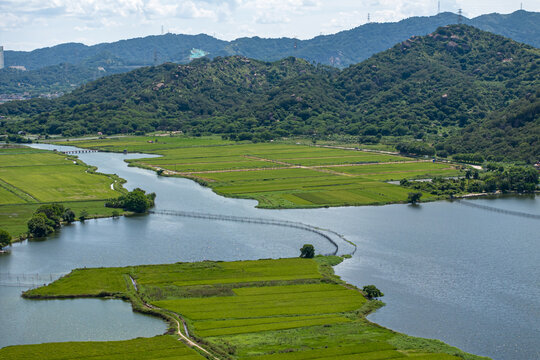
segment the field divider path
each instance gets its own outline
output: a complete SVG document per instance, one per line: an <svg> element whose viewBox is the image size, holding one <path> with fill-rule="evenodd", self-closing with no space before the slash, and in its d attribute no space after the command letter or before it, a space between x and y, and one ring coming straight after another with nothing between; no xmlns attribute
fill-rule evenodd
<svg viewBox="0 0 540 360"><path fill-rule="evenodd" d="M186 323L182 316L175 312L155 306L144 301L140 295L137 283L135 279L129 274L130 279L137 295L139 299L144 305L146 307L153 310L157 310L169 314L176 323L177 327L177 333L181 340L189 346L194 347L198 349L207 355L211 358L215 360L221 360L199 344L194 341L190 338ZM185 336L181 330L182 326L186 334ZM179 325L181 321L183 326Z"/></svg>
<svg viewBox="0 0 540 360"><path fill-rule="evenodd" d="M331 237L329 233L348 243L354 247L353 255L356 250L356 245L352 242L348 240L343 236L331 230L323 229L310 225L299 222L267 218L247 217L229 215L205 213L170 210L150 210L149 213L151 214L186 217L213 220L222 221L226 221L258 224L276 226L294 228L314 233L325 239L335 247L335 251L328 255L337 255L339 250L339 246L336 240Z"/></svg>
<svg viewBox="0 0 540 360"><path fill-rule="evenodd" d="M0 187L1 187L17 196L27 203L38 203L41 202L28 193L2 179L0 179Z"/></svg>

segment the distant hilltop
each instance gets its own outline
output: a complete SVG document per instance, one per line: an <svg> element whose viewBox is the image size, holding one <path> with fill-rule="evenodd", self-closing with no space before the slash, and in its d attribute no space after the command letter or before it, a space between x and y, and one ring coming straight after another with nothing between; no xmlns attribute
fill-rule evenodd
<svg viewBox="0 0 540 360"><path fill-rule="evenodd" d="M43 93L69 92L81 85L104 76L126 72L144 66L157 65L168 62L184 64L202 57L212 58L239 55L263 61L276 61L290 56L307 60L308 62L342 68L358 63L413 36L421 36L431 33L439 27L458 23L458 15L446 12L434 16L422 17L412 17L395 23L370 23L331 35L318 36L309 40L301 40L290 38L266 39L257 37L241 38L231 41L225 41L203 34L195 35L169 34L150 36L88 46L78 43L69 43L27 52L19 51L5 51L6 68L0 77L0 94L20 94L28 91L33 98ZM483 15L472 19L462 18L463 23L540 48L540 13L520 10L508 15L494 14ZM26 72L16 70L11 66L25 67Z"/></svg>
<svg viewBox="0 0 540 360"><path fill-rule="evenodd" d="M116 65L135 66L143 66L159 64L167 62L186 63L203 53L211 57L236 55L240 55L265 61L273 61L292 56L305 59L312 62L339 67L345 67L359 62L367 58L415 35L421 36L435 31L438 27L458 23L458 14L445 12L434 16L420 17L412 17L398 22L388 23L370 23L331 35L321 35L309 40L301 40L290 38L267 39L258 37L242 38L231 41L224 41L205 34L193 35L169 34L150 36L88 46L78 43L68 43L27 52L21 51L5 51L5 65L25 66L29 70L65 63L76 65L89 62L97 62L106 67L108 61L112 67ZM540 13L520 10L510 14L487 14L472 19L462 18L463 23L540 48ZM193 50L197 54L193 58Z"/></svg>

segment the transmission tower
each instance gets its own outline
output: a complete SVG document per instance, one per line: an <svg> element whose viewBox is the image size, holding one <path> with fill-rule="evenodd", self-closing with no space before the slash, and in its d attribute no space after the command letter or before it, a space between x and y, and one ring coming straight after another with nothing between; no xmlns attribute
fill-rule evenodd
<svg viewBox="0 0 540 360"><path fill-rule="evenodd" d="M437 14L440 14L440 1L438 1L438 7Z"/></svg>
<svg viewBox="0 0 540 360"><path fill-rule="evenodd" d="M370 13L368 13L367 18L367 23L370 23Z"/></svg>
<svg viewBox="0 0 540 360"><path fill-rule="evenodd" d="M462 24L463 20L462 10L461 7L458 11L458 24Z"/></svg>

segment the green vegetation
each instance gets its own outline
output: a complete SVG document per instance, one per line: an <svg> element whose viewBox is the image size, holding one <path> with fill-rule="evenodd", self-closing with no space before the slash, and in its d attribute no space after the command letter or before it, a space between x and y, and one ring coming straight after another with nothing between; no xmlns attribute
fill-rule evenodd
<svg viewBox="0 0 540 360"><path fill-rule="evenodd" d="M47 286L27 291L24 296L30 298L43 298L89 296L112 296L131 300L136 309L148 310L142 303L149 303L156 307L153 311L175 317L175 312L184 318L194 339L223 359L382 359L401 358L458 360L463 359L478 360L483 358L468 354L437 341L410 337L381 327L366 320L365 314L381 304L377 301L367 301L361 291L345 283L333 274L332 266L344 260L338 256L324 257L318 256L312 259L289 259L224 262L181 263L166 265L150 265L119 268L79 269ZM10 350L15 354L24 354L31 350L25 345L0 350L0 357ZM44 354L55 353L57 344L43 344L32 349L50 349ZM67 349L79 349L81 343L68 343L64 345ZM98 356L104 350L98 348L91 354ZM117 356L128 351L119 346ZM131 279L135 279L138 290L134 288ZM165 337L156 337L158 345Z"/></svg>
<svg viewBox="0 0 540 360"><path fill-rule="evenodd" d="M205 358L178 340L173 336L158 336L153 338L140 338L124 341L96 342L80 342L50 343L35 345L11 346L0 349L0 357L6 359L29 360L33 360L37 358L51 360L106 360L122 360L129 359L152 360L201 360Z"/></svg>
<svg viewBox="0 0 540 360"><path fill-rule="evenodd" d="M142 133L158 130L176 130L195 135L219 133L232 140L266 141L292 136L304 136L316 141L335 134L355 136L361 141L375 144L387 137L405 138L403 149L410 152L445 156L481 152L485 158L529 161L538 158L538 108L533 100L537 95L540 70L540 50L464 25L453 25L438 29L428 36L411 38L363 62L340 71L322 66L315 66L305 60L290 58L270 63L239 57L200 59L186 65L166 64L156 67L138 69L130 73L106 77L88 84L61 98L49 101L10 102L0 106L0 114L10 117L0 123L0 130L14 134L21 130L33 133L72 136L101 132L105 134ZM484 138L474 148L471 144L478 136ZM491 141L492 135L498 137L497 142Z"/></svg>
<svg viewBox="0 0 540 360"><path fill-rule="evenodd" d="M370 300L378 298L384 296L384 294L374 285L366 285L362 289L367 298Z"/></svg>
<svg viewBox="0 0 540 360"><path fill-rule="evenodd" d="M146 212L149 208L154 206L154 202L156 194L154 193L146 194L145 191L139 188L137 188L132 191L128 193L117 198L111 199L105 203L105 207L116 208L121 208L127 211L131 211L137 213L142 213Z"/></svg>
<svg viewBox="0 0 540 360"><path fill-rule="evenodd" d="M537 189L539 178L538 170L530 166L506 166L491 163L487 165L486 170L482 171L468 169L465 174L465 178L459 179L445 179L438 177L429 182L416 182L403 180L399 183L403 186L435 195L455 195L467 193L492 193L498 191L505 192L512 191L521 193L528 192L533 192Z"/></svg>
<svg viewBox="0 0 540 360"><path fill-rule="evenodd" d="M151 62L156 53L158 63L168 62L183 63L189 62L189 55L192 48L203 49L208 52L210 57L240 55L264 61L273 61L290 56L302 58L308 61L343 68L364 60L371 56L415 35L424 35L434 31L438 27L456 23L458 16L447 12L428 17L412 17L396 23L371 23L349 30L305 40L286 38L275 39L251 38L241 38L231 41L224 41L205 35L177 35L169 33L161 36L151 36L89 46L78 43L63 44L30 52L14 51L5 51L6 65L23 65L30 70L25 72L9 69L0 72L0 93L20 93L27 91L33 94L48 93L59 90L72 91L74 85L94 80L98 77L119 72L129 71L129 65L156 65ZM517 41L539 47L539 14L534 12L517 11L512 14L504 15L494 13L477 17L473 19L463 19L464 23L511 38Z"/></svg>
<svg viewBox="0 0 540 360"><path fill-rule="evenodd" d="M385 182L391 180L430 178L436 176L458 176L461 172L452 165L414 159L390 154L283 143L235 143L215 137L155 136L147 137L126 137L96 140L68 141L70 145L108 151L134 151L164 155L156 158L129 160L130 165L155 170L163 176L184 176L210 187L217 193L224 196L257 199L259 207L272 208L288 208L380 204L406 202L409 189ZM426 199L435 199L431 195L425 194Z"/></svg>
<svg viewBox="0 0 540 360"><path fill-rule="evenodd" d="M12 238L10 234L5 230L4 229L0 229L0 250L4 247L5 247L11 244Z"/></svg>
<svg viewBox="0 0 540 360"><path fill-rule="evenodd" d="M304 244L300 250L301 254L300 255L301 258L313 258L315 255L315 250L313 245L311 244Z"/></svg>
<svg viewBox="0 0 540 360"><path fill-rule="evenodd" d="M413 192L408 194L407 202L410 203L415 204L420 201L420 197L421 198L423 194L420 192Z"/></svg>
<svg viewBox="0 0 540 360"><path fill-rule="evenodd" d="M27 233L27 224L30 220L31 232L36 236L43 236L58 228L61 221L70 222L75 220L75 215L86 209L91 217L110 216L112 211L104 207L105 199L120 195L121 184L119 179L95 173L93 168L87 166L72 157L57 153L21 147L0 148L0 227L6 230L15 238ZM110 187L113 183L117 186L115 190ZM73 213L66 211L70 209Z"/></svg>

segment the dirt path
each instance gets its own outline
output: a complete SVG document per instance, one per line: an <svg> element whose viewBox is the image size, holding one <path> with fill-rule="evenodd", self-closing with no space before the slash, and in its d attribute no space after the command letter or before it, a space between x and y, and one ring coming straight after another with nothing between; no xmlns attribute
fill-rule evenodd
<svg viewBox="0 0 540 360"><path fill-rule="evenodd" d="M146 303L139 294L138 286L136 280L129 274L130 279L139 298L146 308L160 311L165 312L171 315L172 319L176 322L177 328L177 334L183 342L189 346L194 347L206 354L212 359L217 360L221 360L215 356L207 350L200 345L189 338L189 334L186 322L185 321L182 316L177 313L171 311L166 309L160 308L150 304ZM181 330L183 326L186 335L184 335ZM181 327L180 321L183 325Z"/></svg>

